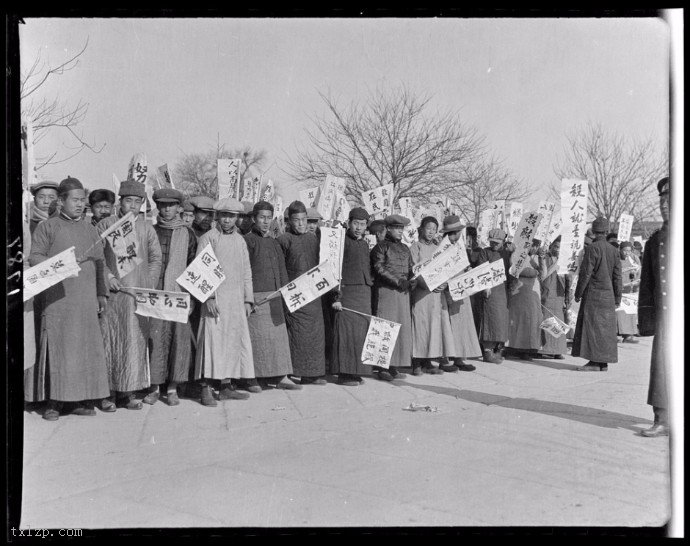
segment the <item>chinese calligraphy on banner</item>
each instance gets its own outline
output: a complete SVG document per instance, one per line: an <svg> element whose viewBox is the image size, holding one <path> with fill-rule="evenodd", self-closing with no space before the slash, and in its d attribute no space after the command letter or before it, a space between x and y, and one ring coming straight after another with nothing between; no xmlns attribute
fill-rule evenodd
<svg viewBox="0 0 690 546"><path fill-rule="evenodd" d="M427 285L428 289L432 291L450 279L458 275L469 266L469 262L464 241L460 239L454 244L450 244L442 252L419 270L419 276L422 276Z"/></svg>
<svg viewBox="0 0 690 546"><path fill-rule="evenodd" d="M372 317L369 326L362 351L361 359L363 364L368 365L377 366L388 369L397 339L401 325L397 323L386 320L376 317Z"/></svg>
<svg viewBox="0 0 690 546"><path fill-rule="evenodd" d="M516 202L512 202L506 205L504 226L506 232L509 237L514 237L516 231L523 214L523 207L522 203Z"/></svg>
<svg viewBox="0 0 690 546"><path fill-rule="evenodd" d="M327 175L325 180L322 185L317 199L316 208L325 221L332 219L338 193L345 193L346 182L345 180L331 175Z"/></svg>
<svg viewBox="0 0 690 546"><path fill-rule="evenodd" d="M477 242L481 249L489 246L488 238L488 234L491 229L493 229L492 222L494 217L494 213L489 209L488 209L481 212L477 228Z"/></svg>
<svg viewBox="0 0 690 546"><path fill-rule="evenodd" d="M494 262L485 262L467 272L452 278L448 283L448 288L453 301L458 301L481 291L503 284L506 280L504 264L503 260L498 260Z"/></svg>
<svg viewBox="0 0 690 546"><path fill-rule="evenodd" d="M632 229L634 220L633 216L629 214L621 214L619 219L618 232L618 241L620 242L629 241L630 239Z"/></svg>
<svg viewBox="0 0 690 546"><path fill-rule="evenodd" d="M387 216L392 214L394 191L394 186L392 183L362 192L362 200L366 209L374 219L382 219Z"/></svg>
<svg viewBox="0 0 690 546"><path fill-rule="evenodd" d="M138 247L135 227L136 217L133 212L129 213L116 222L100 235L101 238L106 240L114 254L116 259L118 277L121 278L125 276L143 261L138 252Z"/></svg>
<svg viewBox="0 0 690 546"><path fill-rule="evenodd" d="M347 222L349 218L349 215L351 208L344 194L338 191L336 198L335 210L333 216L334 220L341 222Z"/></svg>
<svg viewBox="0 0 690 546"><path fill-rule="evenodd" d="M299 191L299 200L308 208L315 208L319 195L319 188L318 186Z"/></svg>
<svg viewBox="0 0 690 546"><path fill-rule="evenodd" d="M319 265L313 268L283 287L279 289L289 311L293 312L299 309L333 288L338 285L338 280L330 265L327 261L322 261Z"/></svg>
<svg viewBox="0 0 690 546"><path fill-rule="evenodd" d="M426 266L441 255L444 251L452 246L452 244L447 237L442 239L442 241L434 252L431 258L423 262L413 265L413 273L415 278L420 275L420 271Z"/></svg>
<svg viewBox="0 0 690 546"><path fill-rule="evenodd" d="M537 239L543 243L544 243L554 218L554 213L556 209L556 203L546 200L541 200L537 212L542 214L542 219L533 238Z"/></svg>
<svg viewBox="0 0 690 546"><path fill-rule="evenodd" d="M210 242L204 248L176 280L178 284L186 289L198 300L203 303L215 292L218 287L225 279L225 275L216 256Z"/></svg>
<svg viewBox="0 0 690 546"><path fill-rule="evenodd" d="M273 181L270 178L261 193L261 200L266 201L271 203L275 195L275 190ZM282 215L282 210L281 213Z"/></svg>
<svg viewBox="0 0 690 546"><path fill-rule="evenodd" d="M128 167L127 178L128 180L132 180L142 184L146 184L148 176L147 158L145 154L140 152L135 154L131 159Z"/></svg>
<svg viewBox="0 0 690 546"><path fill-rule="evenodd" d="M622 310L624 313L633 315L638 313L638 293L630 293L622 295L621 303L619 307L615 310Z"/></svg>
<svg viewBox="0 0 690 546"><path fill-rule="evenodd" d="M330 265L339 283L342 277L342 262L344 250L344 245L346 230L340 227L331 228L325 227L321 227L321 237L319 255L319 260L323 262L327 261Z"/></svg>
<svg viewBox="0 0 690 546"><path fill-rule="evenodd" d="M136 301L136 308L135 313L144 316L183 323L187 323L188 319L190 303L190 294L183 292L173 292L133 287L124 289L129 293L133 293Z"/></svg>
<svg viewBox="0 0 690 546"><path fill-rule="evenodd" d="M239 199L240 165L242 161L238 158L233 159L225 158L217 158L217 174L218 182L217 199L219 200L228 197Z"/></svg>
<svg viewBox="0 0 690 546"><path fill-rule="evenodd" d="M69 277L76 277L81 269L77 263L73 246L56 255L36 265L25 270L23 274L23 301L26 301L50 287Z"/></svg>
<svg viewBox="0 0 690 546"><path fill-rule="evenodd" d="M560 211L554 213L550 227L544 241L545 245L549 246L553 241L555 239L560 235L561 231L561 227L562 221L560 215Z"/></svg>
<svg viewBox="0 0 690 546"><path fill-rule="evenodd" d="M157 168L159 174L158 179L160 186L175 189L169 169L167 163Z"/></svg>
<svg viewBox="0 0 690 546"><path fill-rule="evenodd" d="M256 186L260 184L259 177L250 178L247 177L243 182L242 195L241 201L246 201L254 203L254 197L256 193Z"/></svg>
<svg viewBox="0 0 690 546"><path fill-rule="evenodd" d="M571 329L566 323L554 316L551 316L546 319L540 324L540 328L553 337L558 338L566 334Z"/></svg>
<svg viewBox="0 0 690 546"><path fill-rule="evenodd" d="M561 189L561 238L560 253L558 261L558 274L565 274L576 271L578 267L577 256L584 246L584 238L586 230L588 199L588 182L583 180L569 179L563 179Z"/></svg>
<svg viewBox="0 0 690 546"><path fill-rule="evenodd" d="M529 258L529 251L532 245L532 241L543 218L542 214L535 212L529 212L523 216L516 231L514 240L515 250L511 255L509 273L516 278L524 268Z"/></svg>

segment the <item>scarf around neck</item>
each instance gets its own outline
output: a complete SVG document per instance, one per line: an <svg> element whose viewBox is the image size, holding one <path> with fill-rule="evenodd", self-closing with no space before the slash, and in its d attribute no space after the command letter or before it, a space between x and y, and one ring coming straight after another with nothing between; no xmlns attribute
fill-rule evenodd
<svg viewBox="0 0 690 546"><path fill-rule="evenodd" d="M172 220L168 221L164 220L160 215L158 215L156 225L164 229L168 229L172 230L181 228L187 226L180 218L176 217Z"/></svg>
<svg viewBox="0 0 690 546"><path fill-rule="evenodd" d="M49 217L49 213L41 210L36 206L34 202L30 203L31 216L31 220L37 222L48 219Z"/></svg>

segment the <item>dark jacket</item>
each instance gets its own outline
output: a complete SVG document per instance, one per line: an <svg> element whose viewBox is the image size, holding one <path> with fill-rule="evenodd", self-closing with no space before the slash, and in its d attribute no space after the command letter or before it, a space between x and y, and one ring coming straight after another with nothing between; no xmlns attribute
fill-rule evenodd
<svg viewBox="0 0 690 546"><path fill-rule="evenodd" d="M399 288L401 280L409 279L413 276L412 269L414 265L409 248L403 243L395 240L387 233L385 240L374 247L370 254L371 266L375 275L375 279L374 286L385 286L389 288Z"/></svg>
<svg viewBox="0 0 690 546"><path fill-rule="evenodd" d="M344 243L342 275L342 284L347 285L359 285L364 284L370 286L373 284L373 277L371 269L370 254L368 244L365 239L356 239L348 229Z"/></svg>
<svg viewBox="0 0 690 546"><path fill-rule="evenodd" d="M256 225L253 225L251 232L244 236L249 255L252 272L253 292L272 292L289 283L284 255L280 245L277 240L271 237L264 237Z"/></svg>

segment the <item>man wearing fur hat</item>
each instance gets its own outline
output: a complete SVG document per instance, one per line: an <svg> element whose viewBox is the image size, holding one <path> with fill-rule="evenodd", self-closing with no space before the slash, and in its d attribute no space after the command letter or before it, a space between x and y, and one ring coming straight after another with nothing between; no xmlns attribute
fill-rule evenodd
<svg viewBox="0 0 690 546"><path fill-rule="evenodd" d="M113 212L115 201L115 195L112 191L105 189L97 189L91 192L90 191L88 198L92 214L91 223L95 226L102 220L110 216Z"/></svg>

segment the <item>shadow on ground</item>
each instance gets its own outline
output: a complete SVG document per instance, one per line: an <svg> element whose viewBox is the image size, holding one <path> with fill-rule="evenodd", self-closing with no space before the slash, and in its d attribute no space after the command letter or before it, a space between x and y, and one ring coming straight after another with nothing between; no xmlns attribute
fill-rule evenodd
<svg viewBox="0 0 690 546"><path fill-rule="evenodd" d="M607 428L623 428L639 433L643 428L639 424L652 424L652 421L634 416L605 410L570 404L526 398L515 398L469 390L437 386L410 383L405 381L400 381L396 383L410 387L465 400L470 402L534 412Z"/></svg>

